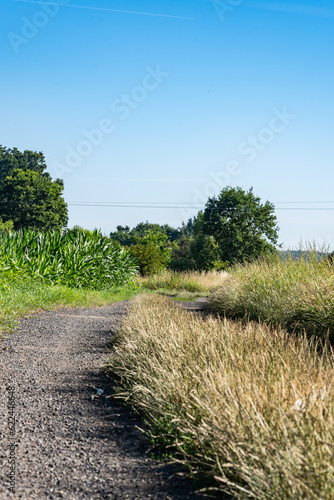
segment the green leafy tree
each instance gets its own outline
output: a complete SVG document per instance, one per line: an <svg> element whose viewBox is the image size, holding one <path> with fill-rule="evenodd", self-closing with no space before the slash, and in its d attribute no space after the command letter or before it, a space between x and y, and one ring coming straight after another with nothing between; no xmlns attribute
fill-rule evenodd
<svg viewBox="0 0 334 500"><path fill-rule="evenodd" d="M154 223L150 223L147 221L138 224L132 229L128 226L123 227L122 225L117 226L116 231L110 233L110 238L123 246L130 246L136 244L140 239L145 237L149 231L156 234L165 233L167 236L168 240L172 242L177 240L181 237L182 233L182 228L175 229L167 224L162 225Z"/></svg>
<svg viewBox="0 0 334 500"><path fill-rule="evenodd" d="M12 219L15 230L23 228L27 228L38 229L42 231L46 230L61 229L67 226L68 218L68 214L67 205L62 196L64 187L63 181L59 179L52 181L49 175L45 175L33 170L14 169L11 174L5 177L0 184L0 214L5 222Z"/></svg>
<svg viewBox="0 0 334 500"><path fill-rule="evenodd" d="M139 223L132 229L128 226L117 226L116 231L110 233L110 237L114 242L126 247L130 247L138 262L142 262L141 270L141 274L150 274L166 268L167 266L174 270L187 270L198 269L198 265L191 252L191 246L193 239L194 229L197 218L195 217L190 219L179 228L174 228L166 224L161 225L147 222L149 221ZM163 238L163 245L161 245L161 234L165 235ZM164 252L167 252L168 258L165 258ZM157 235L155 241L153 235Z"/></svg>
<svg viewBox="0 0 334 500"><path fill-rule="evenodd" d="M29 170L37 172L47 177L50 177L48 173L45 172L46 168L47 168L44 155L42 152L37 152L26 150L23 153L16 148L6 148L0 145L0 182L13 172L16 169L20 169L25 171Z"/></svg>
<svg viewBox="0 0 334 500"><path fill-rule="evenodd" d="M176 271L195 270L204 270L221 269L225 268L227 264L220 261L219 247L214 237L204 234L203 229L203 213L201 210L197 216L190 220L182 226L183 234L181 238L177 241L172 253L171 268Z"/></svg>
<svg viewBox="0 0 334 500"><path fill-rule="evenodd" d="M202 210L200 211L195 219L193 227L193 236L190 243L190 250L192 257L195 261L197 270L204 270L208 271L214 269L221 269L226 266L222 265L220 257L219 246L213 235L204 234L204 219Z"/></svg>
<svg viewBox="0 0 334 500"><path fill-rule="evenodd" d="M187 236L183 235L176 243L172 251L172 256L170 266L173 271L186 271L193 270L197 269L197 265L196 261L193 257L191 249L192 238Z"/></svg>
<svg viewBox="0 0 334 500"><path fill-rule="evenodd" d="M115 232L111 232L110 234L110 238L116 243L121 245L122 246L129 246L134 243L134 237L132 231L131 231L129 226L124 227L120 225L118 225Z"/></svg>
<svg viewBox="0 0 334 500"><path fill-rule="evenodd" d="M216 197L209 198L203 214L203 235L212 236L218 245L220 261L240 262L276 251L278 236L277 218L274 213L274 205L268 201L262 205L260 198L255 196L252 187L247 193L239 187L235 188L227 187Z"/></svg>

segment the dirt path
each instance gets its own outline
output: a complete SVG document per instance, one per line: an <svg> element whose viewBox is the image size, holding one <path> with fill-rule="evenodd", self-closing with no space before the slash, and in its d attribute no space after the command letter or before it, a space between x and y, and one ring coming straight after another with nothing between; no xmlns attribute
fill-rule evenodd
<svg viewBox="0 0 334 500"><path fill-rule="evenodd" d="M92 309L61 310L54 312L47 312L22 320L20 329L0 344L0 372L1 376L0 409L0 498L45 499L187 499L200 499L205 497L195 493L195 487L191 479L179 475L180 469L170 465L162 465L148 455L148 442L140 436L135 426L141 422L126 408L107 396L111 393L107 380L100 372L100 368L107 356L109 342L126 310L126 303L118 303L108 307ZM15 494L9 492L11 468L15 468ZM92 387L103 388L105 392L101 398L92 400L90 396L97 392Z"/></svg>

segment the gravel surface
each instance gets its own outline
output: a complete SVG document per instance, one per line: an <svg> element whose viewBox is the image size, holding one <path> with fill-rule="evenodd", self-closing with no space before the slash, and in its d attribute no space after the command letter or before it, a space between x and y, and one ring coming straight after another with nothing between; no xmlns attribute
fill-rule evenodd
<svg viewBox="0 0 334 500"><path fill-rule="evenodd" d="M0 345L0 372L1 380L0 403L0 499L47 499L205 499L204 495L197 493L195 483L177 466L162 464L150 457L148 440L136 428L141 422L128 407L122 406L110 396L112 391L107 378L101 373L100 368L108 355L109 343L126 311L127 304L123 302L106 307L91 309L69 309L42 313L22 320L20 329L6 338ZM10 479L15 464L15 494L10 491ZM100 397L91 398L96 392L95 388L101 388L105 393Z"/></svg>

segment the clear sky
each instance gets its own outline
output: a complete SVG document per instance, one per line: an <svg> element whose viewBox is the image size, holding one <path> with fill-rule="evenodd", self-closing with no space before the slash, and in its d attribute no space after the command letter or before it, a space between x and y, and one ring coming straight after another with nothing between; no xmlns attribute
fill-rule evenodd
<svg viewBox="0 0 334 500"><path fill-rule="evenodd" d="M256 195L275 203L280 229L280 241L286 247L296 247L301 239L334 246L333 210L318 210L334 207L333 131L334 115L334 1L286 0L279 1L217 0L48 0L44 2L2 0L0 9L1 55L1 145L43 151L52 177L62 177L65 183L65 199L69 204L69 227L77 224L90 229L97 227L107 234L119 225L133 226L142 221L166 223L176 227L198 212L209 196L219 193L225 185L240 186L247 190L252 186Z"/></svg>

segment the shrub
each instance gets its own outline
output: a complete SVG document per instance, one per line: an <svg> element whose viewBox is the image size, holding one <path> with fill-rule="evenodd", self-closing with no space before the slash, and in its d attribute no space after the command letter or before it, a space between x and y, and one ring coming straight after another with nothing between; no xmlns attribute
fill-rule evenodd
<svg viewBox="0 0 334 500"><path fill-rule="evenodd" d="M139 267L140 273L142 276L146 276L160 272L166 269L171 259L172 247L165 232L154 232L149 230L143 238L137 238L137 243L130 247L130 253L134 256Z"/></svg>
<svg viewBox="0 0 334 500"><path fill-rule="evenodd" d="M166 267L163 261L163 257L159 248L153 245L141 243L131 246L130 249L131 254L135 259L139 267L139 271L142 276L146 276L158 273L165 269Z"/></svg>

